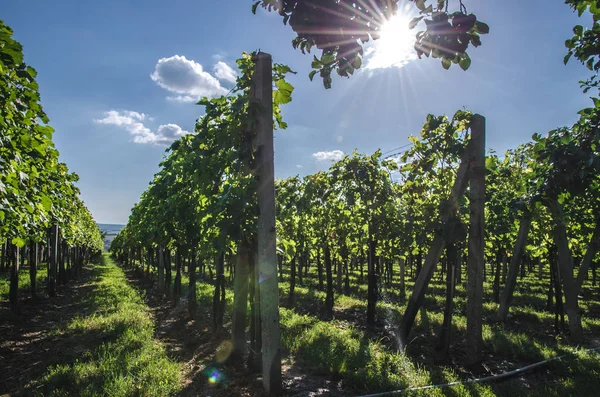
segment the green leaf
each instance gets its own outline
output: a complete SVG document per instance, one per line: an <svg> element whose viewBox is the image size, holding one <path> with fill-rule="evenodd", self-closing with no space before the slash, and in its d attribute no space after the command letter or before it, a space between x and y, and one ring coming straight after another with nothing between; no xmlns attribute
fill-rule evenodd
<svg viewBox="0 0 600 397"><path fill-rule="evenodd" d="M417 25L424 17L425 16L420 16L412 19L409 23L409 29L414 29Z"/></svg>
<svg viewBox="0 0 600 397"><path fill-rule="evenodd" d="M451 64L451 60L450 60L446 58L442 58L441 64L442 62L442 67L447 70L450 68Z"/></svg>
<svg viewBox="0 0 600 397"><path fill-rule="evenodd" d="M12 239L12 244L20 248L24 247L25 245L25 240L21 238L17 237L16 237Z"/></svg>
<svg viewBox="0 0 600 397"><path fill-rule="evenodd" d="M586 67L591 71L593 71L594 59L595 58L590 58L586 63Z"/></svg>
<svg viewBox="0 0 600 397"><path fill-rule="evenodd" d="M471 60L469 56L465 53L461 58L459 62L459 67L460 65L461 69L465 71L468 70L471 64Z"/></svg>
<svg viewBox="0 0 600 397"><path fill-rule="evenodd" d="M415 2L415 6L421 11L423 11L425 8L425 0L416 0Z"/></svg>
<svg viewBox="0 0 600 397"><path fill-rule="evenodd" d="M480 34L488 34L489 32L489 26L485 23L478 21L477 21L475 25L476 31Z"/></svg>
<svg viewBox="0 0 600 397"><path fill-rule="evenodd" d="M26 70L29 75L32 79L35 79L37 76L37 72L33 67L29 66L28 66Z"/></svg>
<svg viewBox="0 0 600 397"><path fill-rule="evenodd" d="M324 53L321 58L320 61L322 64L329 65L335 62L335 57L333 53Z"/></svg>
<svg viewBox="0 0 600 397"><path fill-rule="evenodd" d="M311 66L314 69L318 69L322 67L323 65L323 63L315 56L317 55L313 55L313 60Z"/></svg>
<svg viewBox="0 0 600 397"><path fill-rule="evenodd" d="M52 207L52 201L49 197L44 195L44 196L41 197L41 203L45 210L49 212Z"/></svg>
<svg viewBox="0 0 600 397"><path fill-rule="evenodd" d="M277 89L274 93L274 103L278 105L288 103L292 101L291 95L294 89L294 87L283 79L281 79L276 81L275 85L276 85Z"/></svg>
<svg viewBox="0 0 600 397"><path fill-rule="evenodd" d="M570 59L572 55L572 53L570 52L564 57L564 61L563 59L565 65L567 64Z"/></svg>
<svg viewBox="0 0 600 397"><path fill-rule="evenodd" d="M477 47L481 45L481 40L479 36L475 34L473 35L471 35L470 42L474 47Z"/></svg>
<svg viewBox="0 0 600 397"><path fill-rule="evenodd" d="M576 25L573 29L574 34L577 36L581 36L583 33L583 26L581 25Z"/></svg>
<svg viewBox="0 0 600 397"><path fill-rule="evenodd" d="M312 81L314 77L318 71L319 70L314 70L310 72L309 75L309 79Z"/></svg>

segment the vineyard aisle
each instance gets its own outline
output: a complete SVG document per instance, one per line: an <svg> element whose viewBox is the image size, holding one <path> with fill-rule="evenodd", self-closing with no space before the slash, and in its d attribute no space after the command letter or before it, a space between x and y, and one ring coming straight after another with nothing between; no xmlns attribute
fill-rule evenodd
<svg viewBox="0 0 600 397"><path fill-rule="evenodd" d="M225 328L215 333L212 328L212 322L208 319L213 286L200 280L197 292L198 316L205 319L193 321L188 312L188 275L183 275L182 296L175 306L174 296L167 297L159 291L157 281L147 279L139 268L123 267L128 281L144 296L145 304L149 307L155 326L155 339L164 346L168 357L180 366L183 387L177 393L182 396L265 396L260 375L249 369L240 361L227 360L233 348L227 323ZM296 395L303 395L316 391L333 397L345 395L343 390L339 389L340 385L325 374L312 374L308 377L305 368L298 368L290 358L283 360L282 384L288 389L293 389Z"/></svg>
<svg viewBox="0 0 600 397"><path fill-rule="evenodd" d="M29 300L23 302L23 314L18 321L5 321L11 314L3 308L0 314L0 357L0 370L2 377L0 384L0 394L21 395L135 395L158 396L171 395L182 389L182 366L169 359L163 346L154 338L154 325L149 308L144 304L142 295L133 287L129 285L123 271L115 265L107 255L102 255L84 268L78 280L74 280L67 286L58 289L57 297L53 299L44 298L34 304ZM4 273L0 281L0 291L7 282Z"/></svg>

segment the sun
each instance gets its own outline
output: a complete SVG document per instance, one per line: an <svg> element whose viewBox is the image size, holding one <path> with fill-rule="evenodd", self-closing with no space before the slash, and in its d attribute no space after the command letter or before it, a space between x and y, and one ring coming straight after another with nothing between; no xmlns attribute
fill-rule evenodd
<svg viewBox="0 0 600 397"><path fill-rule="evenodd" d="M372 45L367 49L366 54L368 59L367 68L372 69L396 67L401 67L417 57L414 50L415 36L415 30L409 29L409 24L411 17L399 10L397 14L383 24L380 38L374 41Z"/></svg>

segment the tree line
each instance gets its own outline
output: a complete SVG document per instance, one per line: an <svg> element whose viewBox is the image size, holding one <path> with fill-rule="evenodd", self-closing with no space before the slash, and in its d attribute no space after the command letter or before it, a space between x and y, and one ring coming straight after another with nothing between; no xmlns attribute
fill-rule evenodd
<svg viewBox="0 0 600 397"><path fill-rule="evenodd" d="M0 20L0 96L3 100L0 109L0 239L1 245L0 268L11 268L9 300L10 308L14 314L19 314L19 272L26 260L29 266L32 298L37 298L36 274L40 263L45 262L48 266L47 290L50 296L56 295L56 284L65 284L68 278L75 275L92 254L100 252L103 246L101 234L89 211L80 198L76 183L79 178L77 174L70 172L66 164L59 161L59 155L52 140L54 130L48 125L49 119L42 109L35 69L25 63L21 44L12 38L13 31Z"/></svg>

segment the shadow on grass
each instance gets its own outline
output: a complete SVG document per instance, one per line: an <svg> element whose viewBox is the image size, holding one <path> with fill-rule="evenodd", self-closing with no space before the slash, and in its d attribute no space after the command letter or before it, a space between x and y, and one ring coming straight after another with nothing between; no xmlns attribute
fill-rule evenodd
<svg viewBox="0 0 600 397"><path fill-rule="evenodd" d="M179 366L167 359L162 345L156 343L153 337L153 324L141 296L127 282L122 271L106 258L102 257L101 261L93 269L89 277L92 281L90 289L75 299L75 305L78 309L71 320L61 325L56 331L64 339L58 349L64 353L48 363L49 367L43 376L30 384L26 391L46 395L137 395L160 396L172 395L179 387Z"/></svg>

